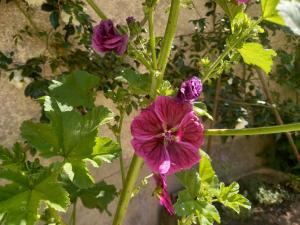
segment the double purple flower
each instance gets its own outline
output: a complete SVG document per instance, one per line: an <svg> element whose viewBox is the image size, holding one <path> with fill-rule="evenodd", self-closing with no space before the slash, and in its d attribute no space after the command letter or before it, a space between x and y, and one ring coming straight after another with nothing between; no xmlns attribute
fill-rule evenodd
<svg viewBox="0 0 300 225"><path fill-rule="evenodd" d="M185 81L181 84L181 85L179 90L177 94L177 98L182 101L191 102L197 99L200 95L202 91L202 85L201 81L198 77L194 76L189 80Z"/></svg>
<svg viewBox="0 0 300 225"><path fill-rule="evenodd" d="M116 29L114 26L113 22L110 20L103 20L98 25L94 27L93 31L92 40L92 46L95 51L99 53L103 53L113 51L117 54L120 55L124 54L127 48L128 40L128 35L126 34L120 34Z"/></svg>

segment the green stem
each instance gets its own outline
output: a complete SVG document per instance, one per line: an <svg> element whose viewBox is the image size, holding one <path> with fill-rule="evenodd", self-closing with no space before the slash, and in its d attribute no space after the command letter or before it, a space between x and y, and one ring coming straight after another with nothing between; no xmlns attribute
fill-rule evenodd
<svg viewBox="0 0 300 225"><path fill-rule="evenodd" d="M247 40L247 37L256 25L257 26L262 20L262 18L259 18L256 22L252 24L249 28L245 30L242 35L240 35L236 41L231 45L228 46L223 52L214 62L210 67L207 73L203 75L202 82L203 83L209 79L211 75L215 73L216 68L221 64L223 60L235 47L240 45L241 43L245 41L245 37Z"/></svg>
<svg viewBox="0 0 300 225"><path fill-rule="evenodd" d="M76 212L77 202L77 198L73 204L72 219L72 223L69 224L76 225Z"/></svg>
<svg viewBox="0 0 300 225"><path fill-rule="evenodd" d="M163 80L163 78L166 67L171 50L171 49L175 34L179 15L180 9L180 0L172 0L171 5L170 11L168 19L168 23L165 32L161 50L158 59L158 66L157 66L160 73L158 80L158 86Z"/></svg>
<svg viewBox="0 0 300 225"><path fill-rule="evenodd" d="M98 6L94 1L95 0L86 0L86 1L96 13L100 18L104 20L108 18L107 17L104 13Z"/></svg>
<svg viewBox="0 0 300 225"><path fill-rule="evenodd" d="M118 130L117 132L118 132L116 137L117 139L117 141L121 149L120 158L119 156L120 167L122 180L122 184L124 187L125 181L125 172L124 165L123 154L121 142L121 134L123 123L124 117L124 113L121 109L120 114L120 118Z"/></svg>
<svg viewBox="0 0 300 225"><path fill-rule="evenodd" d="M157 86L157 65L156 48L156 44L154 28L154 7L151 7L149 10L148 15L149 33L150 44L152 59L152 66L153 70L150 71L152 81L151 84L151 89L150 96L153 98L151 99L155 99Z"/></svg>
<svg viewBox="0 0 300 225"><path fill-rule="evenodd" d="M155 71L157 68L156 50L156 44L154 28L154 11L153 7L149 9L148 16L149 31L150 45L152 57L152 66Z"/></svg>
<svg viewBox="0 0 300 225"><path fill-rule="evenodd" d="M115 216L114 215L113 225L121 225L125 216L128 205L131 198L132 193L141 168L143 164L143 159L138 157L139 156L134 155L131 162L130 167L128 172L123 190L122 190L118 205Z"/></svg>
<svg viewBox="0 0 300 225"><path fill-rule="evenodd" d="M209 129L205 130L205 136L236 136L255 135L273 134L280 133L284 133L289 132L300 131L300 123L293 123L291 124L280 125L274 126L262 127L256 128L236 129Z"/></svg>

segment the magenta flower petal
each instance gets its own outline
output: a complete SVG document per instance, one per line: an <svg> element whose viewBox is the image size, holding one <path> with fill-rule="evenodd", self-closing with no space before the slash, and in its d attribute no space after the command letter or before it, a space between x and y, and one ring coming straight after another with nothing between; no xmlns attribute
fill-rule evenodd
<svg viewBox="0 0 300 225"><path fill-rule="evenodd" d="M197 148L202 145L204 141L204 137L203 132L204 132L204 128L201 122L197 116L192 112L188 114L186 114L186 115L179 126L178 136L179 136L180 141L189 143L193 145Z"/></svg>
<svg viewBox="0 0 300 225"><path fill-rule="evenodd" d="M143 158L153 172L163 174L171 174L189 168L198 162L200 158L198 151L203 142L203 126L192 110L192 106L190 102L180 102L174 98L163 96L159 96L155 102L136 117L134 119L131 125L131 131L133 138L131 142L136 154Z"/></svg>
<svg viewBox="0 0 300 225"><path fill-rule="evenodd" d="M161 123L154 110L148 109L146 109L141 112L133 121L131 125L131 132L134 137L139 140L148 140L153 138L158 137L163 133L163 129L161 125Z"/></svg>
<svg viewBox="0 0 300 225"><path fill-rule="evenodd" d="M184 116L189 113L193 111L192 106L190 103L176 101L176 99L165 96L158 96L156 101L155 102L155 111L157 115L163 124L163 126L167 129L172 128L176 128L180 123Z"/></svg>
<svg viewBox="0 0 300 225"><path fill-rule="evenodd" d="M92 45L93 49L97 52L102 53L113 51L117 54L121 55L126 51L128 43L128 35L126 34L123 35L119 33L118 32L114 26L112 21L110 20L103 20L98 25L94 27L93 31L92 40Z"/></svg>
<svg viewBox="0 0 300 225"><path fill-rule="evenodd" d="M140 156L144 158L146 163L153 172L163 174L167 173L170 168L171 163L170 160L170 156L163 143L162 139L154 139L146 141L141 141L137 139L132 139L131 143L135 150L135 153Z"/></svg>
<svg viewBox="0 0 300 225"><path fill-rule="evenodd" d="M182 170L190 169L192 166L199 162L200 158L199 152L199 148L198 148L191 144L187 142L173 142L168 145L167 148L169 152L173 152L170 155L171 166L167 174L172 174Z"/></svg>
<svg viewBox="0 0 300 225"><path fill-rule="evenodd" d="M169 213L169 214L174 215L175 213L175 211L170 197L167 190L166 175L154 174L154 178L156 182L157 186L157 188L155 188L159 191L157 191L160 202L161 205L164 206Z"/></svg>

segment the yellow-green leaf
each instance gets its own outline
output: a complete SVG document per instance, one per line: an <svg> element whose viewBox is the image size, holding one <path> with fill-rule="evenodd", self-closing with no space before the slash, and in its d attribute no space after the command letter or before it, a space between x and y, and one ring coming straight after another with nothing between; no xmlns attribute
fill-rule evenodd
<svg viewBox="0 0 300 225"><path fill-rule="evenodd" d="M273 62L272 57L276 56L276 52L274 50L270 49L264 49L262 45L258 43L246 43L239 49L238 50L239 52L243 58L243 59L246 64L255 65L259 67L265 71L268 74L271 70Z"/></svg>

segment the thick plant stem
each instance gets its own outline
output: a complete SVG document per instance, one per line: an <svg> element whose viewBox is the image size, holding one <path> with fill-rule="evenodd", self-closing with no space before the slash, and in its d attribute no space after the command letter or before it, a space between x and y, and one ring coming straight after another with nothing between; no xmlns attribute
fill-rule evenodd
<svg viewBox="0 0 300 225"><path fill-rule="evenodd" d="M152 59L152 66L155 71L157 68L156 50L156 44L154 28L154 11L153 7L149 9L148 16L149 32L150 44Z"/></svg>
<svg viewBox="0 0 300 225"><path fill-rule="evenodd" d="M71 225L76 225L76 217L77 203L77 198L73 204L72 219L72 223L69 224Z"/></svg>
<svg viewBox="0 0 300 225"><path fill-rule="evenodd" d="M141 168L143 164L143 160L137 156L135 155L134 155L131 162L130 167L128 172L123 190L122 190L118 205L115 216L114 217L113 225L121 225L125 216L128 205L131 198L132 193Z"/></svg>
<svg viewBox="0 0 300 225"><path fill-rule="evenodd" d="M121 149L121 152L119 157L120 167L122 180L122 184L124 187L125 181L125 172L123 156L122 146L121 139L121 133L123 124L124 116L124 112L122 111L120 111L120 119L119 123L118 132L116 138L119 145Z"/></svg>
<svg viewBox="0 0 300 225"><path fill-rule="evenodd" d="M152 66L153 70L150 71L152 81L151 84L151 90L150 95L152 99L154 99L156 94L157 80L157 65L156 48L156 44L154 28L154 10L152 6L149 10L148 15L149 33L150 44L152 59Z"/></svg>
<svg viewBox="0 0 300 225"><path fill-rule="evenodd" d="M261 127L257 128L237 129L209 129L205 130L205 136L242 136L259 135L272 134L289 132L300 131L300 123L293 123L291 124L279 125L275 126Z"/></svg>
<svg viewBox="0 0 300 225"><path fill-rule="evenodd" d="M97 14L100 18L104 20L108 18L107 17L104 13L98 6L94 1L95 0L86 0L86 1Z"/></svg>
<svg viewBox="0 0 300 225"><path fill-rule="evenodd" d="M263 89L268 100L271 105L274 105L274 101L271 94L266 81L263 73L257 68L256 67L256 71L258 75L262 85ZM299 164L300 164L300 155L297 147L295 143L291 134L287 132L285 134L287 138L293 152ZM277 124L281 125L285 124L284 123L278 110L274 107L272 107L272 111L275 117Z"/></svg>
<svg viewBox="0 0 300 225"><path fill-rule="evenodd" d="M171 50L171 49L175 34L179 15L180 9L180 0L172 0L171 5L168 21L164 36L161 50L159 55L158 62L158 69L160 72L160 74L158 78L158 86L163 80L163 78L166 67Z"/></svg>

